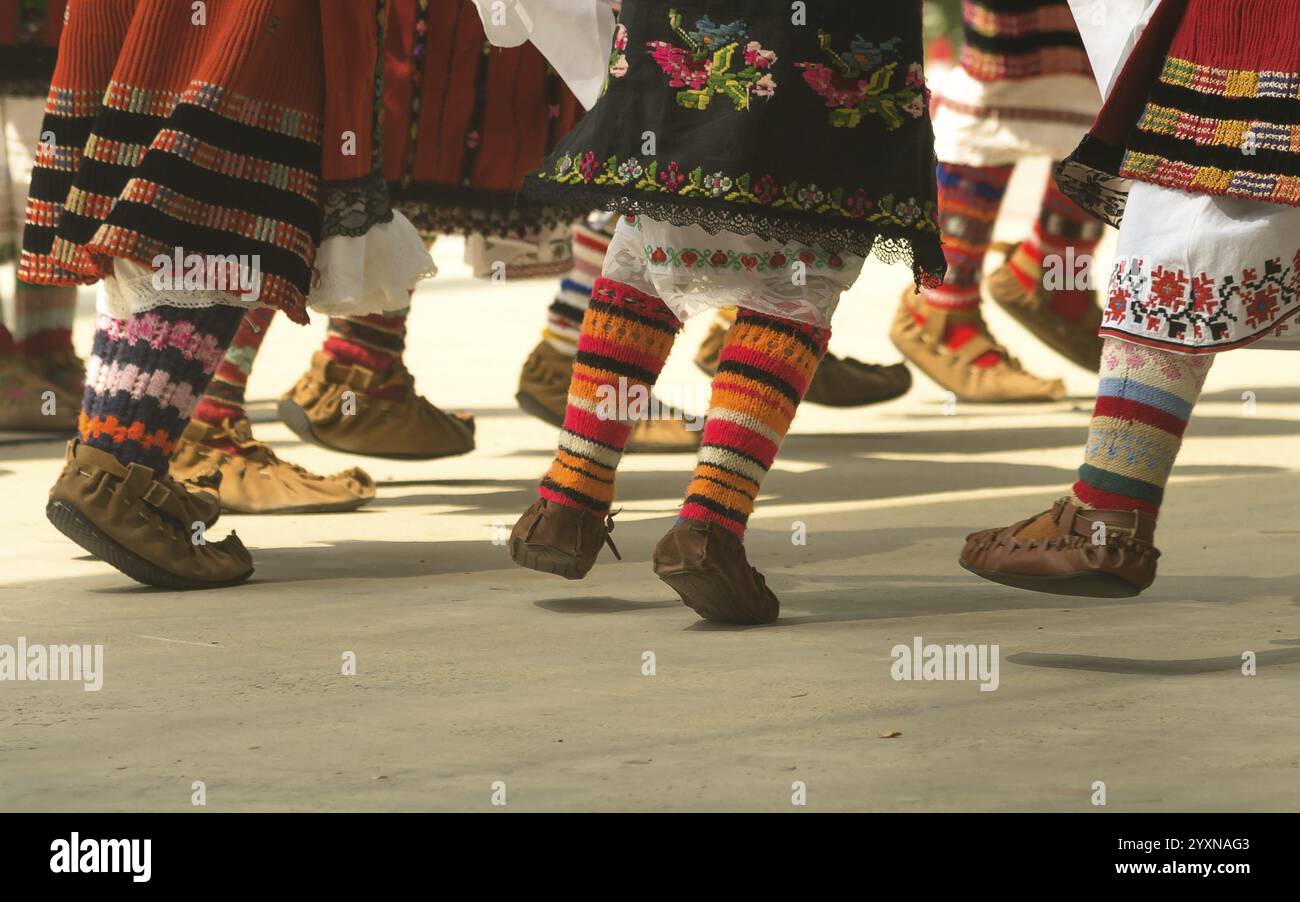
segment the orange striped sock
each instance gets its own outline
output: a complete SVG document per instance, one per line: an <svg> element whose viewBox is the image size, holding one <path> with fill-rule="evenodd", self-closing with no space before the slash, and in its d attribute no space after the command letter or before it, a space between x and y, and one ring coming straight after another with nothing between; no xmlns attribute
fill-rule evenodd
<svg viewBox="0 0 1300 902"><path fill-rule="evenodd" d="M761 482L771 466L828 343L830 331L741 309L727 334L712 387L711 401L697 464L678 519L715 521L743 538Z"/></svg>
<svg viewBox="0 0 1300 902"><path fill-rule="evenodd" d="M608 512L614 496L614 476L630 434L636 405L646 402L682 325L663 300L604 277L597 279L580 331L564 422L554 460L539 488L540 498L586 510L601 517Z"/></svg>

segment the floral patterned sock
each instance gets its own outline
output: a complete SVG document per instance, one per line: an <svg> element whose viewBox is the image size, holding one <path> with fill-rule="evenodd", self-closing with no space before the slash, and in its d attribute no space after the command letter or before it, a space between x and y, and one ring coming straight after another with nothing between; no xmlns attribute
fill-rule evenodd
<svg viewBox="0 0 1300 902"><path fill-rule="evenodd" d="M1100 386L1085 451L1072 494L1084 507L1111 510L1139 510L1156 516L1187 424L1213 360L1213 355L1187 355L1156 349L1106 337L1103 347Z"/></svg>

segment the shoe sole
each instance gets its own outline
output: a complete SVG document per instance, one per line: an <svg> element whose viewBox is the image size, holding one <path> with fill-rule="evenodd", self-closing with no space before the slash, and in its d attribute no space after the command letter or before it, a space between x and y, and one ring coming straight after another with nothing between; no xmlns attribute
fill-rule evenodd
<svg viewBox="0 0 1300 902"><path fill-rule="evenodd" d="M1016 305L1005 301L1000 297L990 291L989 295L999 307L1005 311L1014 320L1049 348L1068 361L1085 370L1095 373L1100 370L1100 359L1087 363L1072 353L1068 346L1056 340L1050 332L1040 331L1038 321L1032 316L1027 314Z"/></svg>
<svg viewBox="0 0 1300 902"><path fill-rule="evenodd" d="M145 585L172 590L191 590L226 587L244 582L254 571L251 567L247 573L233 579L221 581L203 581L179 576L163 569L123 546L104 533L87 518L70 505L61 501L50 501L46 508L47 519L65 536L88 552L109 564L130 578Z"/></svg>
<svg viewBox="0 0 1300 902"><path fill-rule="evenodd" d="M582 569L577 558L549 547L531 544L516 540L511 542L510 549L511 559L520 566L540 572L553 574L569 580L578 580L583 578L588 571Z"/></svg>
<svg viewBox="0 0 1300 902"><path fill-rule="evenodd" d="M434 454L389 452L380 452L369 450L340 448L325 442L314 433L310 419L305 409L288 399L282 399L277 406L277 414L279 419L302 440L326 449L343 453L383 459L414 460L431 460L462 455L474 450L473 446L467 449Z"/></svg>
<svg viewBox="0 0 1300 902"><path fill-rule="evenodd" d="M765 614L755 614L752 609L736 601L726 585L720 578L708 572L694 571L678 571L657 574L660 579L677 593L684 604L707 621L741 625L756 625L775 621L779 616L779 608L769 616Z"/></svg>
<svg viewBox="0 0 1300 902"><path fill-rule="evenodd" d="M560 429L563 425L564 414L557 414L532 396L520 390L515 397L517 403L521 410L555 427Z"/></svg>
<svg viewBox="0 0 1300 902"><path fill-rule="evenodd" d="M1019 589L1047 594L1081 597L1104 598L1128 598L1138 596L1142 590L1125 580L1113 574L1086 572L1056 576L1031 576L980 570L960 561L962 568L986 580Z"/></svg>

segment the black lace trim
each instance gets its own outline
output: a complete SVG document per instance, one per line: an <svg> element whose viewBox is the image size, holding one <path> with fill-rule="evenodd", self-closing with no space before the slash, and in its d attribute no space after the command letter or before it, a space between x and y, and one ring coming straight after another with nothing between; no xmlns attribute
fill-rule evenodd
<svg viewBox="0 0 1300 902"><path fill-rule="evenodd" d="M1061 191L1087 212L1116 228L1120 227L1132 181L1119 175L1124 149L1108 144L1091 135L1087 135L1080 144L1055 170L1056 181Z"/></svg>
<svg viewBox="0 0 1300 902"><path fill-rule="evenodd" d="M339 236L360 237L366 234L373 226L392 221L393 211L386 184L379 172L373 172L368 176L358 179L325 183L322 191L323 239Z"/></svg>
<svg viewBox="0 0 1300 902"><path fill-rule="evenodd" d="M583 220L593 208L566 195L545 203L533 202L514 192L494 192L470 188L457 188L425 184L400 188L396 185L390 185L395 207L407 217L426 238L444 235L480 235L486 237L525 238L542 230Z"/></svg>
<svg viewBox="0 0 1300 902"><path fill-rule="evenodd" d="M765 209L751 210L732 206L710 206L697 201L669 201L628 194L617 194L570 184L565 186L535 178L528 183L528 196L541 201L556 196L572 201L576 198L589 208L641 216L679 226L697 225L713 235L725 231L743 235L752 234L762 239L816 246L830 253L846 252L865 257L872 256L887 264L906 264L912 271L916 285L934 287L942 283L947 267L938 235L926 235L897 226L878 226L871 224L832 224L816 214L780 213Z"/></svg>

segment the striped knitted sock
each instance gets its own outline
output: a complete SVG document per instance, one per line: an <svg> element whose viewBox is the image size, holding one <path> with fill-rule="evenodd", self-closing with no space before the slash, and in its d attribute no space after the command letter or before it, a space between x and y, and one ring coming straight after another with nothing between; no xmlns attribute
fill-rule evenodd
<svg viewBox="0 0 1300 902"><path fill-rule="evenodd" d="M43 356L58 351L73 352L72 332L77 296L76 286L53 286L37 285L17 279L13 308L13 333L19 352L27 356Z"/></svg>
<svg viewBox="0 0 1300 902"><path fill-rule="evenodd" d="M387 314L375 314L358 317L331 317L328 322L327 335L322 350L331 359L343 365L360 365L382 376L386 376L401 359L405 349L406 323L409 309ZM368 394L399 399L406 391L383 387Z"/></svg>
<svg viewBox="0 0 1300 902"><path fill-rule="evenodd" d="M547 323L542 337L554 348L569 358L576 355L583 320L594 285L601 273L605 254L612 236L604 230L579 223L573 229L573 249L574 267L571 273L562 280L554 300L548 309Z"/></svg>
<svg viewBox="0 0 1300 902"><path fill-rule="evenodd" d="M252 366L276 311L273 307L258 306L246 312L207 389L194 411L193 419L217 427L225 420L237 420L246 416L245 405L245 393ZM232 445L224 449L233 455L241 452L237 446Z"/></svg>
<svg viewBox="0 0 1300 902"><path fill-rule="evenodd" d="M1212 355L1198 356L1179 354L1108 338L1104 340L1099 391L1084 456L1072 494L1084 507L1111 510L1140 510L1156 516L1187 424L1213 359Z"/></svg>
<svg viewBox="0 0 1300 902"><path fill-rule="evenodd" d="M344 365L359 365L385 375L401 357L405 349L407 310L390 314L375 314L358 317L330 317L323 352L332 359Z"/></svg>
<svg viewBox="0 0 1300 902"><path fill-rule="evenodd" d="M1058 276L1067 283L1064 288L1051 285L1051 306L1057 314L1072 322L1079 322L1093 303L1092 293L1083 283L1083 273L1091 268L1093 255L1103 235L1103 224L1090 216L1060 191L1053 178L1049 176L1038 218L1031 236L1020 245L1021 252L1045 270L1059 268ZM1019 267L1013 254L1010 264L1011 272L1027 290L1034 290L1039 273L1030 273Z"/></svg>
<svg viewBox="0 0 1300 902"><path fill-rule="evenodd" d="M698 461L678 518L718 522L742 538L762 480L768 471L828 344L830 331L741 309L727 334L712 385L711 399Z"/></svg>
<svg viewBox="0 0 1300 902"><path fill-rule="evenodd" d="M602 517L608 512L614 496L614 476L632 428L637 406L646 403L682 324L661 299L643 293L621 283L601 277L597 280L582 324L565 417L554 461L538 488L541 499L584 509Z"/></svg>
<svg viewBox="0 0 1300 902"><path fill-rule="evenodd" d="M139 462L162 474L167 471L169 457L242 319L240 308L221 305L189 310L164 305L121 321L101 314L87 370L86 386L79 426L81 441L111 454L124 464Z"/></svg>
<svg viewBox="0 0 1300 902"><path fill-rule="evenodd" d="M937 171L939 217L948 269L943 285L922 290L925 306L936 310L957 311L974 311L979 307L983 262L992 240L993 230L1014 166L986 167L940 164ZM944 344L955 350L977 334L977 329L967 322L948 326L943 339ZM988 351L973 362L977 366L991 366L999 359L996 352ZM923 321L925 316L918 314L918 321Z"/></svg>

